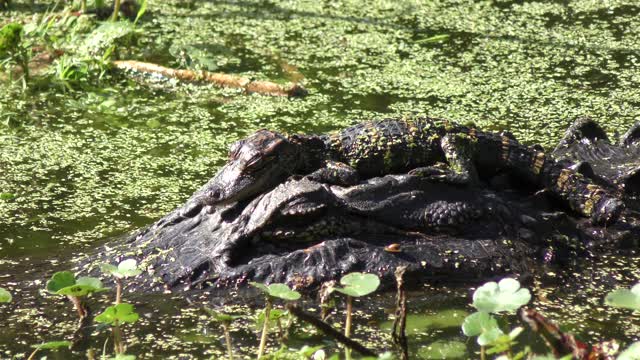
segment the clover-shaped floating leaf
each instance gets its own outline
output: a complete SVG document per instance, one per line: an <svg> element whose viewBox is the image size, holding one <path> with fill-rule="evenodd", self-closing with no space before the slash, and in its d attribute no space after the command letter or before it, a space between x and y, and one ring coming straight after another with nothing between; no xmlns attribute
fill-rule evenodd
<svg viewBox="0 0 640 360"><path fill-rule="evenodd" d="M74 274L69 271L60 271L62 272L57 272L52 275L51 279L47 281L46 285L46 289L50 292L56 294L60 290L67 287L74 285L76 282Z"/></svg>
<svg viewBox="0 0 640 360"><path fill-rule="evenodd" d="M487 312L476 312L466 317L462 325L463 333L467 336L478 336L477 341L479 345L484 346L493 343L495 340L504 335L498 326L496 319Z"/></svg>
<svg viewBox="0 0 640 360"><path fill-rule="evenodd" d="M133 323L138 320L139 316L134 310L134 306L130 304L125 303L121 303L114 306L110 306L105 309L100 315L96 316L95 321L102 323L109 324L114 324L116 321L120 323Z"/></svg>
<svg viewBox="0 0 640 360"><path fill-rule="evenodd" d="M511 348L516 344L515 339L517 337L521 334L524 329L523 327L516 327L508 334L501 335L497 338L491 343L492 347L486 351L486 354L492 354L503 353L507 351Z"/></svg>
<svg viewBox="0 0 640 360"><path fill-rule="evenodd" d="M286 310L280 309L271 309L269 312L269 322L272 323L288 315L290 313ZM265 318L265 311L264 309L258 313L255 319L255 323L256 329L260 330L263 327Z"/></svg>
<svg viewBox="0 0 640 360"><path fill-rule="evenodd" d="M102 283L99 279L91 277L81 277L76 280L74 285L68 286L58 290L55 294L72 296L79 297L84 296L90 293L104 291L109 289L103 287Z"/></svg>
<svg viewBox="0 0 640 360"><path fill-rule="evenodd" d="M10 292L3 288L0 288L0 303L7 303L12 301L12 296Z"/></svg>
<svg viewBox="0 0 640 360"><path fill-rule="evenodd" d="M640 283L634 286L630 289L618 289L611 292L606 296L605 300L605 304L616 307L622 308L626 308L640 311Z"/></svg>
<svg viewBox="0 0 640 360"><path fill-rule="evenodd" d="M259 289L270 297L274 297L289 301L293 301L297 300L301 297L300 293L296 291L291 289L285 284L277 283L271 284L267 286L263 284L254 282L250 282L250 286L251 285Z"/></svg>
<svg viewBox="0 0 640 360"><path fill-rule="evenodd" d="M520 288L520 284L517 280L506 278L497 283L495 282L488 282L476 290L473 295L473 306L482 312L495 313L503 311L513 312L530 301L531 295L528 289Z"/></svg>
<svg viewBox="0 0 640 360"><path fill-rule="evenodd" d="M36 348L40 350L49 349L55 349L63 347L69 347L72 345L70 341L52 341L44 343L37 345L33 345L30 347L35 348Z"/></svg>
<svg viewBox="0 0 640 360"><path fill-rule="evenodd" d="M89 277L81 277L76 280L72 272L66 271L62 271L60 272L56 272L48 282L47 280L46 289L51 293L61 295L65 295L78 297L86 295L93 292L97 292L107 290L107 288L103 288L100 279Z"/></svg>
<svg viewBox="0 0 640 360"><path fill-rule="evenodd" d="M334 288L334 290L352 297L358 297L365 296L375 291L378 287L380 283L380 280L378 276L373 274L354 272L346 275L341 278L340 283L343 287L341 288Z"/></svg>
<svg viewBox="0 0 640 360"><path fill-rule="evenodd" d="M134 277L138 275L142 272L137 266L137 263L135 259L128 259L119 263L117 267L113 265L104 263L100 265L101 270L105 273L109 274L121 279L123 278Z"/></svg>
<svg viewBox="0 0 640 360"><path fill-rule="evenodd" d="M213 321L218 322L229 323L237 319L242 318L242 316L238 315L232 315L217 311L207 307L204 307L204 309L213 319Z"/></svg>
<svg viewBox="0 0 640 360"><path fill-rule="evenodd" d="M617 360L636 360L640 359L640 341L634 343L621 353L620 354L617 358Z"/></svg>

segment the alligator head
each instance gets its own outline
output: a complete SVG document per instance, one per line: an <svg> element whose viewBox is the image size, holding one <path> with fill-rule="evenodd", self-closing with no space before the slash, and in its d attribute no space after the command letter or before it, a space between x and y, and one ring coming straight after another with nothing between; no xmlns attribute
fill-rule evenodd
<svg viewBox="0 0 640 360"><path fill-rule="evenodd" d="M205 205L222 205L246 199L270 189L281 183L293 173L299 161L299 148L286 137L279 133L263 129L258 131L247 138L236 142L230 147L228 163L223 167L219 171L193 198L196 202Z"/></svg>

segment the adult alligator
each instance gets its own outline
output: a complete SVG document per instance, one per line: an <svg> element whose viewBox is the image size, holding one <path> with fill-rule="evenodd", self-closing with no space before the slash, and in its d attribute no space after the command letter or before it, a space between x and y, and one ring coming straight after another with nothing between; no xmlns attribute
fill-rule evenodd
<svg viewBox="0 0 640 360"><path fill-rule="evenodd" d="M578 169L599 184L598 188L617 195L627 208L620 211L618 221L605 227L595 225L587 218L577 217L549 191L537 192L535 187L516 188L509 185L504 173L482 178L476 187L460 186L417 175L404 174L375 177L351 186L331 185L313 178L292 178L270 190L233 203L207 205L202 202L202 192L198 192L182 206L130 239L124 247L115 247L103 257L136 256L151 270L151 279L139 283L140 288L167 288L227 286L248 281L286 282L301 288L311 288L351 271L376 272L391 283L395 266L408 265L412 281L423 281L445 277L448 281L505 273L530 271L536 261L562 260L625 246L636 246L640 225L636 196L639 190L635 174L640 166L640 151L636 145L639 131L630 131L620 145L611 145L594 122L580 121L573 125L554 153L557 164ZM593 185L579 176L580 184Z"/></svg>

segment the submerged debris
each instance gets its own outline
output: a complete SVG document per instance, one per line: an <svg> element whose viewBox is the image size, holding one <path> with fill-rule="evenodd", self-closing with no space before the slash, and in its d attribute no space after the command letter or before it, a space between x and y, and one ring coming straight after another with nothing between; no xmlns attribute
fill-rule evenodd
<svg viewBox="0 0 640 360"><path fill-rule="evenodd" d="M222 73L215 73L204 71L177 69L169 68L152 63L129 60L113 61L113 66L117 69L152 74L188 82L202 82L214 84L221 87L238 88L244 89L247 94L251 94L255 93L263 95L276 96L301 97L307 95L307 90L299 84L294 84L286 86L267 81L259 81L239 76Z"/></svg>

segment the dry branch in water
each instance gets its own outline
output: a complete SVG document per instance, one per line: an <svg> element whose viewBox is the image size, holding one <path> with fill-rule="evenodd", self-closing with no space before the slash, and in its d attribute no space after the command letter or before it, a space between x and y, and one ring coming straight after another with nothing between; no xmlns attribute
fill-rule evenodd
<svg viewBox="0 0 640 360"><path fill-rule="evenodd" d="M203 71L176 69L164 67L156 64L130 60L113 61L113 66L118 69L156 75L188 82L202 82L214 84L221 87L236 88L240 88L249 94L255 93L263 95L297 97L305 96L307 92L305 88L297 84L286 86L267 81L255 81L245 77L238 76L221 73L215 73Z"/></svg>
<svg viewBox="0 0 640 360"><path fill-rule="evenodd" d="M351 339L335 329L330 325L292 304L287 304L287 310L297 318L312 325L323 332L326 335L330 337L361 354L361 355L366 356L377 357L377 354L373 351L367 348L356 341Z"/></svg>

